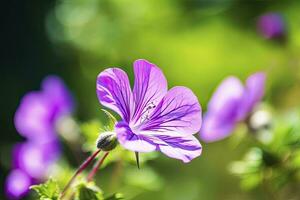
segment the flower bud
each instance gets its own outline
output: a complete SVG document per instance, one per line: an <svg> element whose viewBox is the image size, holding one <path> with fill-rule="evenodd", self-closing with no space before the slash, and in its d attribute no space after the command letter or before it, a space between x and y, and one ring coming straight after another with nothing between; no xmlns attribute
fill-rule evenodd
<svg viewBox="0 0 300 200"><path fill-rule="evenodd" d="M104 133L100 133L100 135L98 137L96 144L98 149L100 149L104 151L110 151L112 150L117 146L118 142L116 137L116 133L112 132L102 132Z"/></svg>

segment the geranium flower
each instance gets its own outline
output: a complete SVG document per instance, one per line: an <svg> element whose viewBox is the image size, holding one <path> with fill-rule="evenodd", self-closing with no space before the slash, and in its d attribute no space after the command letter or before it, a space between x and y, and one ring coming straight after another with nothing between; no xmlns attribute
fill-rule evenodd
<svg viewBox="0 0 300 200"><path fill-rule="evenodd" d="M200 138L206 142L211 142L223 139L231 134L237 124L241 121L245 120L253 110L256 104L260 102L264 94L265 77L264 73L259 72L252 75L247 79L245 87L238 78L234 77L229 77L224 80L216 90L211 99L208 105L207 112L205 115L200 133Z"/></svg>
<svg viewBox="0 0 300 200"><path fill-rule="evenodd" d="M259 17L257 24L257 27L258 31L262 34L262 36L268 39L277 38L284 36L286 30L285 24L283 18L280 14L276 13L267 13Z"/></svg>
<svg viewBox="0 0 300 200"><path fill-rule="evenodd" d="M12 170L6 180L6 192L9 198L15 199L19 199L29 191L29 186L42 181L47 177L49 168L58 158L60 154L60 146L56 128L57 130L57 124L60 119L71 114L74 106L72 98L68 90L61 79L55 76L49 76L43 80L41 91L30 92L23 97L15 115L15 126L20 135L24 136L27 140L25 142L14 145L13 155Z"/></svg>
<svg viewBox="0 0 300 200"><path fill-rule="evenodd" d="M199 132L201 125L201 108L197 98L190 89L180 86L174 87L168 91L167 85L167 81L162 72L157 66L145 60L138 60L134 62L134 67L135 80L133 90L131 88L127 74L122 69L116 68L110 68L105 70L98 75L97 82L97 93L100 103L104 106L111 109L120 115L122 119L115 126L115 130L117 138L120 144L127 149L136 152L143 152L160 151L170 157L182 160L184 162L188 162L200 155L202 149L200 143L192 134Z"/></svg>

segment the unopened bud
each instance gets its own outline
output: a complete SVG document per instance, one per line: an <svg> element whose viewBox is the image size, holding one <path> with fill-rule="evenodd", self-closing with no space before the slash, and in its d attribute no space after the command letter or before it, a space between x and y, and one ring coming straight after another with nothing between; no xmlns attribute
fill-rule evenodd
<svg viewBox="0 0 300 200"><path fill-rule="evenodd" d="M99 136L96 143L98 149L100 149L104 151L110 151L114 149L117 146L118 142L116 137L116 133L112 132L104 132L99 135Z"/></svg>

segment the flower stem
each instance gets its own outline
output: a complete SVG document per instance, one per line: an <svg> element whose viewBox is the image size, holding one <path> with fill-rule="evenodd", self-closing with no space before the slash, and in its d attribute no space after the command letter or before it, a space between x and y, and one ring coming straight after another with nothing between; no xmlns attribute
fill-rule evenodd
<svg viewBox="0 0 300 200"><path fill-rule="evenodd" d="M60 197L62 198L65 194L67 190L71 185L77 176L90 164L99 153L101 150L99 149L86 159L80 166L70 180L64 188L62 192Z"/></svg>
<svg viewBox="0 0 300 200"><path fill-rule="evenodd" d="M89 182L93 180L93 178L97 172L98 170L101 166L107 156L108 156L109 152L106 152L102 158L98 160L91 171L88 175L87 180Z"/></svg>

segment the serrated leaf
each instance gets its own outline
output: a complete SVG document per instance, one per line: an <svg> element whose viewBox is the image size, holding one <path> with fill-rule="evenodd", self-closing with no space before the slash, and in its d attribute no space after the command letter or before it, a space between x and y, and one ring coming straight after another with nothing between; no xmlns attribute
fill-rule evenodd
<svg viewBox="0 0 300 200"><path fill-rule="evenodd" d="M116 193L110 196L105 198L104 200L119 200L124 199L124 198L123 194L120 193Z"/></svg>
<svg viewBox="0 0 300 200"><path fill-rule="evenodd" d="M104 200L102 192L99 188L92 183L80 183L77 187L77 191L76 200Z"/></svg>
<svg viewBox="0 0 300 200"><path fill-rule="evenodd" d="M60 194L59 188L57 182L51 179L48 180L48 181L42 184L36 185L31 186L30 189L35 190L38 195L40 200L58 200L59 198L59 192Z"/></svg>

